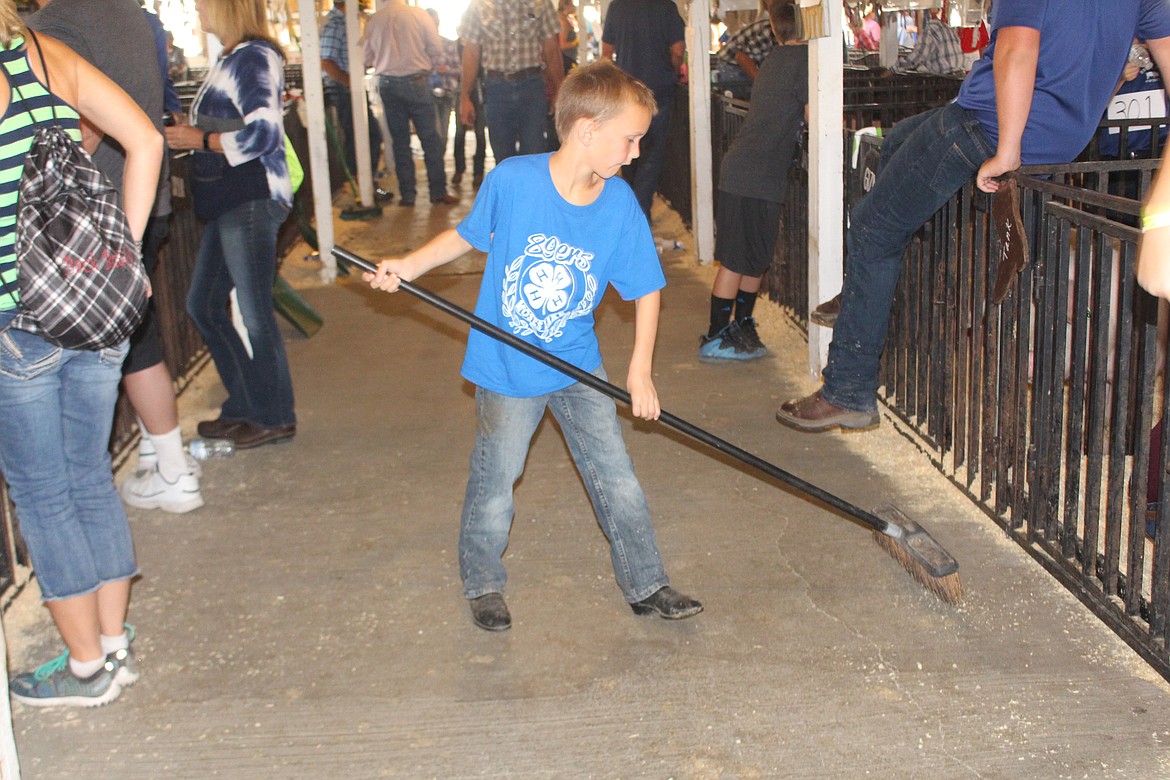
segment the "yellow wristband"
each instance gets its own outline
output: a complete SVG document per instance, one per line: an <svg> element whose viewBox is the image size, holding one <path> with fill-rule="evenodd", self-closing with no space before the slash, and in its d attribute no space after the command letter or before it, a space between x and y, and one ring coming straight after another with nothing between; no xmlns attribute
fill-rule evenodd
<svg viewBox="0 0 1170 780"><path fill-rule="evenodd" d="M1142 218L1142 233L1164 228L1170 227L1170 211L1165 211L1152 214L1143 213Z"/></svg>

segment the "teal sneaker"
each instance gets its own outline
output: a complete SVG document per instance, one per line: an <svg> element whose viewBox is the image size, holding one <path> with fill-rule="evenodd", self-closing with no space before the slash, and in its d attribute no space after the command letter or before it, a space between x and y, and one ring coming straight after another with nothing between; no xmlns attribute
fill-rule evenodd
<svg viewBox="0 0 1170 780"><path fill-rule="evenodd" d="M767 353L767 349L760 338L758 333L756 319L749 317L737 322L741 342L746 346L757 356L762 356Z"/></svg>
<svg viewBox="0 0 1170 780"><path fill-rule="evenodd" d="M107 655L107 664L114 664L116 682L124 689L129 687L138 681L140 675L134 651L132 645L136 635L134 627L129 624L124 624L131 645L124 649L116 651Z"/></svg>
<svg viewBox="0 0 1170 780"><path fill-rule="evenodd" d="M108 658L102 668L89 678L83 679L76 677L69 668L67 652L32 672L21 674L10 680L10 690L13 698L22 703L33 706L59 706L96 707L112 702L120 695L122 689L115 677L116 669L113 661Z"/></svg>

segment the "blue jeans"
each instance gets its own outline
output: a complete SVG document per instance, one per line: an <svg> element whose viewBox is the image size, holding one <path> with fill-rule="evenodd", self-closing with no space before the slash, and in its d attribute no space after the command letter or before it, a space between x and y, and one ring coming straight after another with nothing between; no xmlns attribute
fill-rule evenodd
<svg viewBox="0 0 1170 780"><path fill-rule="evenodd" d="M292 382L283 340L278 328L274 310L273 288L276 272L276 237L289 209L270 199L248 201L205 225L187 300L187 309L207 344L228 395L220 413L224 420L246 421L265 429L296 424ZM233 324L229 311L229 296L233 286L237 291L237 299L252 351L251 357Z"/></svg>
<svg viewBox="0 0 1170 780"><path fill-rule="evenodd" d="M669 126L673 111L675 90L672 86L669 90L655 90L655 97L658 109L640 143L640 156L624 169L623 176L630 184L645 215L649 220L652 201L658 186L658 181L663 167Z"/></svg>
<svg viewBox="0 0 1170 780"><path fill-rule="evenodd" d="M445 196L447 192L443 153L437 126L434 98L425 75L406 77L380 76L378 84L391 141L401 199L405 202L413 202L417 195L416 172L411 150L411 123L422 145L431 201Z"/></svg>
<svg viewBox="0 0 1170 780"><path fill-rule="evenodd" d="M349 87L330 84L324 87L324 100L326 107L335 109L342 137L344 158L349 171L356 177L357 173L356 162L356 144L352 110L352 98ZM376 119L367 105L369 139L371 159L371 168L375 175L381 167L380 163L382 143L381 133Z"/></svg>
<svg viewBox="0 0 1170 780"><path fill-rule="evenodd" d="M0 334L0 464L8 485L44 600L64 599L91 593L112 582L128 579L138 573L128 520L114 484L108 448L122 365L128 350L128 342L98 351L64 350L27 331L8 329ZM8 326L16 312L0 312L0 327Z"/></svg>
<svg viewBox="0 0 1170 780"><path fill-rule="evenodd" d="M544 78L540 74L517 81L508 82L500 79L483 79L483 101L489 139L496 164L511 156L542 153L546 151L545 126L548 109Z"/></svg>
<svg viewBox="0 0 1170 780"><path fill-rule="evenodd" d="M463 173L466 169L466 135L468 130L474 131L475 146L473 154L473 176L482 178L484 174L486 151L486 139L485 134L486 126L482 102L478 97L480 90L478 86L473 90L472 102L476 112L476 118L473 126L464 125L456 119L457 123L454 138L454 160L456 173ZM454 99L454 105L458 107L460 100L458 91Z"/></svg>
<svg viewBox="0 0 1170 780"><path fill-rule="evenodd" d="M972 180L982 163L996 151L976 118L955 102L898 122L883 144L877 179L873 189L854 207L846 239L847 259L840 314L836 321L824 376L823 398L836 406L857 411L875 411L880 356L884 348L893 298L903 264L903 254L914 233L965 184Z"/></svg>
<svg viewBox="0 0 1170 780"><path fill-rule="evenodd" d="M618 584L629 603L643 600L669 583L661 562L645 496L637 480L622 437L614 401L597 391L577 383L557 392L530 398L515 398L476 388L477 431L462 515L459 548L460 571L467 599L503 591L507 577L501 559L507 544L514 513L513 487L523 471L531 440L546 408L553 412L590 497L597 519L610 543L612 563ZM604 379L603 368L594 373Z"/></svg>

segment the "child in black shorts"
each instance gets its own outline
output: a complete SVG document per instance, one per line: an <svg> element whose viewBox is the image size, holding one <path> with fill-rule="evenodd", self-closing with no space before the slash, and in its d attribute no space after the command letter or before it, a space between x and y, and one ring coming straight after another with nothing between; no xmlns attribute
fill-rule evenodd
<svg viewBox="0 0 1170 780"><path fill-rule="evenodd" d="M807 50L795 34L793 5L782 0L770 0L768 9L771 23L780 45L773 48L764 60L754 84L751 105L744 124L723 159L716 213L716 257L721 264L712 287L709 331L700 340L699 359L704 361L747 360L763 357L767 352L758 335L753 311L762 276L771 263L775 249L781 209L786 194L788 173L801 125L806 116L808 93Z"/></svg>

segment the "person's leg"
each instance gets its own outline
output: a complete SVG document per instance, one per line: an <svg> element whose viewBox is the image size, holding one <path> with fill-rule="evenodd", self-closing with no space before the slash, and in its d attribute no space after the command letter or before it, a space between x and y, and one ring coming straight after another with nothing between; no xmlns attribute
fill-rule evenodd
<svg viewBox="0 0 1170 780"><path fill-rule="evenodd" d="M124 376L124 383L127 395L136 414L143 424L147 432L153 435L162 435L178 427L179 423L176 399L174 395L173 380L165 363L158 363L150 367Z"/></svg>
<svg viewBox="0 0 1170 780"><path fill-rule="evenodd" d="M600 525L610 543L611 559L618 585L629 604L642 601L669 584L660 557L647 503L628 456L616 413L616 405L611 398L579 382L553 394L547 403L560 426L577 468L584 482ZM604 381L605 371L600 368L593 373Z"/></svg>
<svg viewBox="0 0 1170 780"><path fill-rule="evenodd" d="M517 99L516 109L519 113L519 154L536 154L548 151L548 143L545 133L549 109L543 77L536 76L515 83Z"/></svg>
<svg viewBox="0 0 1170 780"><path fill-rule="evenodd" d="M518 96L514 83L497 80L488 80L483 84L483 110L488 139L491 145L496 164L518 153L517 143L520 131L520 109Z"/></svg>
<svg viewBox="0 0 1170 780"><path fill-rule="evenodd" d="M407 82L404 98L408 106L409 116L424 153L424 162L427 173L429 197L432 202L445 198L447 194L443 147L437 126L434 97L425 80Z"/></svg>
<svg viewBox="0 0 1170 780"><path fill-rule="evenodd" d="M461 182L463 173L466 169L466 136L468 127L458 120L458 116L455 116L455 130L453 138L454 173L452 183L457 184ZM452 97L452 106L459 106L460 92L456 91Z"/></svg>
<svg viewBox="0 0 1170 780"><path fill-rule="evenodd" d="M11 689L19 700L35 705L64 704L91 706L114 700L122 688L113 680L116 667L105 659L100 636L105 623L98 593L115 582L123 583L116 589L128 596L129 581L137 572L129 526L113 483L108 445L119 379L128 344L92 352L62 350L29 333L9 329L0 338L0 401L6 412L0 416L0 459L43 596L67 646L68 654L37 671L15 677ZM12 313L4 314L0 326L11 320ZM120 616L125 617L125 601L121 598Z"/></svg>
<svg viewBox="0 0 1170 780"><path fill-rule="evenodd" d="M709 331L700 339L699 359L715 361L756 359L765 355L766 349L759 338L752 312L760 284L760 277L770 263L775 246L774 232L778 222L779 204L719 191L716 205L716 241L715 254L721 263L711 289ZM773 238L761 236L761 224L767 222L766 214L776 212L776 222L771 222Z"/></svg>
<svg viewBox="0 0 1170 780"><path fill-rule="evenodd" d="M367 118L371 163L371 167L372 175L376 178L381 170L385 167L383 159L383 139L381 129L377 119L367 103Z"/></svg>
<svg viewBox="0 0 1170 780"><path fill-rule="evenodd" d="M409 86L409 82L389 79L382 76L379 81L379 93L381 97L385 119L391 138L391 144L400 197L399 204L405 206L414 204L417 191L415 167L411 151L411 140L409 104L404 95L404 85Z"/></svg>
<svg viewBox="0 0 1170 780"><path fill-rule="evenodd" d="M163 360L157 317L153 297L151 299L145 319L130 339L130 352L123 367L123 383L135 413L150 434L162 435L178 427L178 413L172 378ZM150 218L144 236L142 252L143 263L154 287L158 289L156 273L160 251L168 233L169 215Z"/></svg>
<svg viewBox="0 0 1170 780"><path fill-rule="evenodd" d="M330 86L325 89L325 104L327 108L332 108L336 112L338 131L341 136L345 164L350 172L356 176L356 146L353 121L352 106L352 99L348 88L339 86Z"/></svg>
<svg viewBox="0 0 1170 780"><path fill-rule="evenodd" d="M125 627L130 596L131 579L123 579L104 584L97 592L97 608L101 634L105 636L115 636L123 633Z"/></svg>
<svg viewBox="0 0 1170 780"><path fill-rule="evenodd" d="M639 203L648 219L654 194L657 190L658 180L664 163L666 144L670 121L673 112L674 90L654 95L658 101L658 112L651 120L648 130L640 144L640 154L631 184Z"/></svg>
<svg viewBox="0 0 1170 780"><path fill-rule="evenodd" d="M246 202L220 218L219 232L225 247L232 247L232 251L225 254L225 263L236 291L239 308L252 350L251 359L240 359L236 367L240 376L239 386L249 413L246 419L260 428L273 429L291 426L296 422L292 381L284 344L275 315L273 288L276 272L276 239L279 228L289 210L271 199Z"/></svg>
<svg viewBox="0 0 1170 780"><path fill-rule="evenodd" d="M884 165L872 191L854 207L847 239L849 267L842 294L841 312L836 321L821 397L841 409L866 412L875 410L879 360L884 345L894 293L901 270L903 253L914 232L967 182L995 150L976 119L954 103L912 123L909 136L899 132L900 124L891 134L896 149Z"/></svg>
<svg viewBox="0 0 1170 780"><path fill-rule="evenodd" d="M187 297L187 310L208 348L228 395L221 408L220 419L224 421L246 421L252 415L243 381L243 364L251 359L232 321L229 309L230 293L234 285L226 263L225 243L219 231L226 215L205 224Z"/></svg>
<svg viewBox="0 0 1170 780"><path fill-rule="evenodd" d="M742 274L732 271L725 266L721 265L716 275L712 289L712 294L721 298L730 299L734 299L735 295L741 288L741 280L745 279Z"/></svg>
<svg viewBox="0 0 1170 780"><path fill-rule="evenodd" d="M451 118L454 104L453 99L458 93L434 96L437 128L440 144L440 154L445 157L450 135Z"/></svg>
<svg viewBox="0 0 1170 780"><path fill-rule="evenodd" d="M502 561L514 513L513 486L522 474L532 437L544 413L547 397L517 399L476 388L477 423L476 442L470 461L469 475L462 512L459 542L459 563L465 598L473 599L495 592L502 592L506 583L506 573Z"/></svg>
<svg viewBox="0 0 1170 780"><path fill-rule="evenodd" d="M164 479L171 483L192 471L182 447L181 437L176 433L179 427L178 409L171 374L163 359L157 318L152 298L147 317L130 339L130 353L123 367L123 385L142 429L139 471L151 471L157 468ZM169 215L150 218L144 237L143 248L143 262L155 288L159 288L155 274L159 252L167 234ZM142 449L152 454L147 464L143 464Z"/></svg>
<svg viewBox="0 0 1170 780"><path fill-rule="evenodd" d="M474 133L475 145L473 156L473 185L478 186L482 181L484 176L487 150L486 121L480 89L478 86L474 91L473 98L473 104L476 108L476 116L473 129Z"/></svg>
<svg viewBox="0 0 1170 780"><path fill-rule="evenodd" d="M711 295L709 328L707 338L713 338L731 322L736 297L742 275L730 270L725 265L720 265L713 284Z"/></svg>
<svg viewBox="0 0 1170 780"><path fill-rule="evenodd" d="M100 640L101 630L99 617L98 596L97 591L70 598L46 601L45 604L68 650L70 658L80 662L88 662L103 657Z"/></svg>

